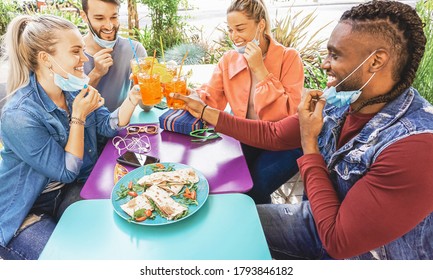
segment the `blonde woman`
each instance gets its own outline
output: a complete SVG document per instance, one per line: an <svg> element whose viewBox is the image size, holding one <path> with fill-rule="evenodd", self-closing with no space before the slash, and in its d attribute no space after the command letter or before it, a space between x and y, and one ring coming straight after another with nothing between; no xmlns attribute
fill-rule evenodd
<svg viewBox="0 0 433 280"><path fill-rule="evenodd" d="M227 18L228 32L234 49L226 53L219 62L209 82L201 87L198 91L205 104L223 111L228 103L234 115L240 118L258 120L277 121L295 113L300 100L304 82L303 64L298 52L294 49L285 47L273 39L271 35L271 24L266 6L262 0L233 0L227 10ZM270 203L270 194L295 174L298 170L296 159L302 154L300 149L275 152L256 148L243 144L241 145L254 183L252 190L248 194L258 203Z"/></svg>
<svg viewBox="0 0 433 280"><path fill-rule="evenodd" d="M87 59L84 53L84 42L76 26L68 21L54 16L26 16L18 16L9 24L5 39L9 68L7 87L9 98L3 109L1 116L1 130L4 146L1 152L0 175L0 257L4 259L37 259L53 230L57 219L68 205L80 199L79 192L95 163L97 158L96 139L98 135L113 137L121 127L127 125L140 97L138 89L134 88L129 92L128 97L118 109L111 113L104 106L104 100L97 90L87 85L88 78L83 71L83 66Z"/></svg>

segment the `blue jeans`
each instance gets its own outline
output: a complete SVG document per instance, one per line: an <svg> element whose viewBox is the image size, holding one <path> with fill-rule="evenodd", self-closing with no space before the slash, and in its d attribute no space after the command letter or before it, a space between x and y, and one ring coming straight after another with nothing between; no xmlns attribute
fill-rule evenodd
<svg viewBox="0 0 433 280"><path fill-rule="evenodd" d="M302 149L297 149L281 151L270 151L252 147L242 143L241 146L252 178L253 184L252 189L248 192L246 194L253 198L256 204L262 204L271 203L271 194L299 171L296 159L297 160L302 154Z"/></svg>
<svg viewBox="0 0 433 280"><path fill-rule="evenodd" d="M40 219L37 219L26 227L17 231L11 241L4 247L0 245L0 257L4 259L15 260L34 260L38 259L48 240L54 230L58 220L69 205L81 199L79 194L83 185L82 181L79 183L75 182L67 185L60 189L40 195L34 204L29 214L33 214Z"/></svg>
<svg viewBox="0 0 433 280"><path fill-rule="evenodd" d="M271 254L274 259L299 259L303 260L326 259L331 259L324 249L317 233L310 206L308 201L304 201L298 204L275 204L257 205L258 212L265 235Z"/></svg>

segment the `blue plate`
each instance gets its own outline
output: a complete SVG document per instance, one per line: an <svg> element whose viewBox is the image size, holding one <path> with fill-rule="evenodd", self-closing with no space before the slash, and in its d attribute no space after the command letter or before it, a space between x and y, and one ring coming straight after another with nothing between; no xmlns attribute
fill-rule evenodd
<svg viewBox="0 0 433 280"><path fill-rule="evenodd" d="M129 222L137 224L153 226L164 225L174 223L186 219L196 212L203 206L207 199L209 194L209 185L207 180L201 172L187 165L176 163L169 163L162 163L165 167L172 166L176 170L180 169L191 168L195 171L199 178L199 182L197 184L197 199L198 205L187 205L188 209L188 214L180 219L174 220L168 220L154 211L155 219L147 219L141 222L131 221ZM132 197L128 197L118 200L116 200L118 197L117 193L122 185L127 186L130 181L136 181L146 175L153 174L152 167L155 164L149 164L133 170L125 175L117 182L112 191L111 196L112 204L116 213L121 217L128 221L132 218L127 213L122 210L120 206L128 202ZM179 200L178 198L174 198L174 200Z"/></svg>

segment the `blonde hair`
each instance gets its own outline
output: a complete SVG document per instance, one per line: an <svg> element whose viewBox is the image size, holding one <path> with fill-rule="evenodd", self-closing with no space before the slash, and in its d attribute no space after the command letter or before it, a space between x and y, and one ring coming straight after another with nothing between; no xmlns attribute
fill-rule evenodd
<svg viewBox="0 0 433 280"><path fill-rule="evenodd" d="M271 36L271 24L268 12L263 0L233 0L227 10L227 14L235 11L244 13L248 18L253 20L257 23L259 23L261 19L264 19L266 24L265 31L265 35Z"/></svg>
<svg viewBox="0 0 433 280"><path fill-rule="evenodd" d="M38 55L42 50L54 56L55 52L54 44L58 43L58 31L77 28L74 24L62 18L56 16L50 15L33 16L27 15L21 15L12 20L8 26L4 39L6 57L3 59L7 61L9 74L8 74L6 91L8 95L12 94L19 88L28 84L29 80L30 72L35 72L38 68Z"/></svg>

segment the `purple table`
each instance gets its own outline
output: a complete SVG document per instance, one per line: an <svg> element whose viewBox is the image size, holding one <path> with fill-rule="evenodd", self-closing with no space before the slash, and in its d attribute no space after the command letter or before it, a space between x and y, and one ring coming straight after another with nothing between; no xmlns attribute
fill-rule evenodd
<svg viewBox="0 0 433 280"><path fill-rule="evenodd" d="M223 138L205 142L191 142L191 137L184 135L168 131L160 130L160 133L155 135L148 135L151 143L151 151L147 154L160 158L161 162L171 162L182 163L193 167L201 172L208 180L210 189L210 193L216 194L221 193L244 193L248 191L252 188L252 180L238 141L226 135L221 135ZM116 149L109 140L84 186L81 192L81 196L85 199L103 199L110 198L112 189L114 186L114 168L116 164L116 159L119 155ZM127 131L123 130L118 134L124 137Z"/></svg>

